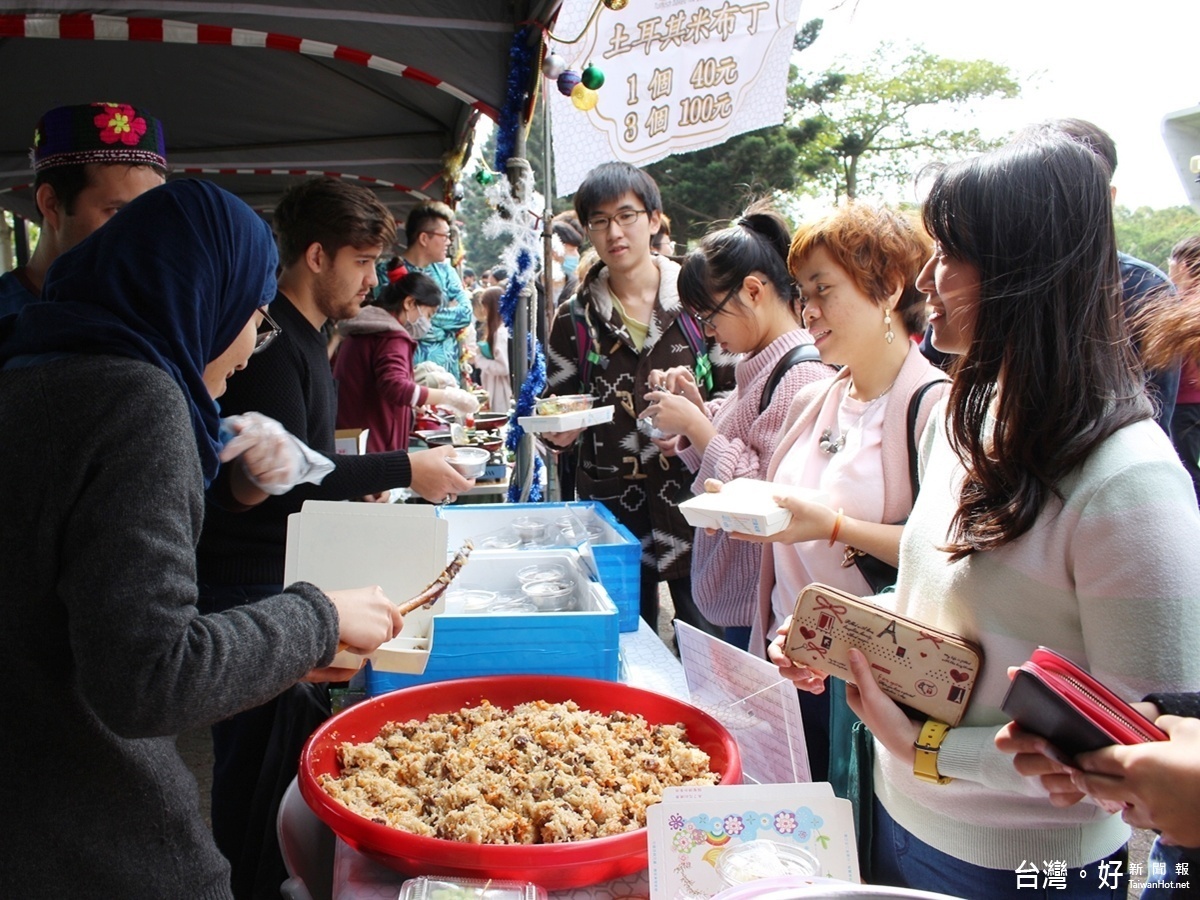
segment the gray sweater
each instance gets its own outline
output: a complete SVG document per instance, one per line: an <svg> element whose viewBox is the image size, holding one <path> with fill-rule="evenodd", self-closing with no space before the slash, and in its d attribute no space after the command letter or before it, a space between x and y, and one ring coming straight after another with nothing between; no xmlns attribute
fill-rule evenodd
<svg viewBox="0 0 1200 900"><path fill-rule="evenodd" d="M196 609L195 550L204 514L203 482L188 411L178 387L165 373L147 364L114 357L73 357L30 368L0 371L0 676L0 772L0 897L230 898L228 865L217 851L199 811L198 787L175 749L175 735L183 729L204 726L270 699L314 667L328 664L337 649L337 615L329 600L312 585L294 584L282 594L226 613L201 616Z"/></svg>

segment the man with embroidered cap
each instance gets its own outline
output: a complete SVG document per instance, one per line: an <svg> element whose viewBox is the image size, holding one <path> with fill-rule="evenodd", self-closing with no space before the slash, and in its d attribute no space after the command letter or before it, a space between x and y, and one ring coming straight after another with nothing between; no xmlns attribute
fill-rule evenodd
<svg viewBox="0 0 1200 900"><path fill-rule="evenodd" d="M53 260L91 234L135 197L165 182L167 167L163 130L160 121L144 110L122 103L93 103L58 107L44 114L36 126L31 157L35 177L34 189L41 229L39 241L28 263L0 276L0 316L18 312L24 305L39 298L43 281Z"/></svg>

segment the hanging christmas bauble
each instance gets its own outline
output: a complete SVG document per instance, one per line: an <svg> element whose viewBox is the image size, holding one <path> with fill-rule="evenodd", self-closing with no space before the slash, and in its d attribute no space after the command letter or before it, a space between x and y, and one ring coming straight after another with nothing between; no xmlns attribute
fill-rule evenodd
<svg viewBox="0 0 1200 900"><path fill-rule="evenodd" d="M566 62L563 57L555 53L551 53L546 56L542 63L542 73L546 78L557 79L562 72L566 69Z"/></svg>
<svg viewBox="0 0 1200 900"><path fill-rule="evenodd" d="M593 109L597 105L598 99L598 93L580 82L571 92L570 96L572 104L579 110L586 111Z"/></svg>
<svg viewBox="0 0 1200 900"><path fill-rule="evenodd" d="M570 97L574 88L580 83L581 77L579 73L573 70L568 69L561 72L557 78L557 85L559 92L565 96Z"/></svg>
<svg viewBox="0 0 1200 900"><path fill-rule="evenodd" d="M493 184L495 180L495 175L489 170L485 168L481 168L475 172L475 179L480 185L485 186Z"/></svg>
<svg viewBox="0 0 1200 900"><path fill-rule="evenodd" d="M603 85L605 81L604 73L597 67L590 63L583 71L581 75L581 83L590 90L599 90Z"/></svg>
<svg viewBox="0 0 1200 900"><path fill-rule="evenodd" d="M619 11L625 8L628 4L628 0L603 0L603 5L608 9L614 11Z"/></svg>

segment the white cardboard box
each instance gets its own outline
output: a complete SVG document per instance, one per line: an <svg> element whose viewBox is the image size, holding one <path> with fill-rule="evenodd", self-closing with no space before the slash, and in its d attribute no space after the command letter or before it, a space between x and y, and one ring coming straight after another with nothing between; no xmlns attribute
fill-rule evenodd
<svg viewBox="0 0 1200 900"><path fill-rule="evenodd" d="M340 455L365 455L369 429L340 429L335 431L335 452Z"/></svg>
<svg viewBox="0 0 1200 900"><path fill-rule="evenodd" d="M738 478L726 483L719 492L700 494L679 504L679 508L688 522L695 527L710 528L759 535L770 535L787 527L791 519L791 512L777 505L773 498L783 492L794 490L769 482L746 478Z"/></svg>
<svg viewBox="0 0 1200 900"><path fill-rule="evenodd" d="M289 515L284 577L285 583L306 580L326 591L379 585L391 601L398 604L422 591L446 566L448 523L436 517L434 506L356 503L309 500L304 503L301 512ZM433 644L432 617L445 607L441 597L434 605L406 615L401 635L380 647L369 658L375 667L388 671L423 674ZM345 651L339 652L330 665L356 668L362 660L360 656Z"/></svg>
<svg viewBox="0 0 1200 900"><path fill-rule="evenodd" d="M558 432L569 431L612 421L615 408L611 405L557 415L536 415L519 417L517 421L528 433Z"/></svg>

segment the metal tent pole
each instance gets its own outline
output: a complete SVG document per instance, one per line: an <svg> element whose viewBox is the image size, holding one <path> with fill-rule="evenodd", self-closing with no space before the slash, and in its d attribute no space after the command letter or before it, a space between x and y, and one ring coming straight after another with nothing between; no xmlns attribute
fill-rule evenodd
<svg viewBox="0 0 1200 900"><path fill-rule="evenodd" d="M514 348L512 364L514 384L520 388L525 382L529 369L529 359L527 350L531 319L529 298L537 293L528 285L523 288L514 311L513 330ZM525 174L532 169L525 158L526 144L524 129L518 127L514 152L506 162L506 171L511 189L518 209L517 215L524 217L523 205L526 200L523 188ZM522 436L515 453L513 477L520 486L520 500L527 500L532 486L533 468L533 436L527 433Z"/></svg>
<svg viewBox="0 0 1200 900"><path fill-rule="evenodd" d="M552 226L553 208L552 199L554 195L552 158L551 107L547 93L543 90L543 161L545 206L543 216L543 307L541 316L543 340L547 346L557 299L553 292L553 231ZM556 502L562 500L555 454L551 452L546 454L546 496L549 501Z"/></svg>

